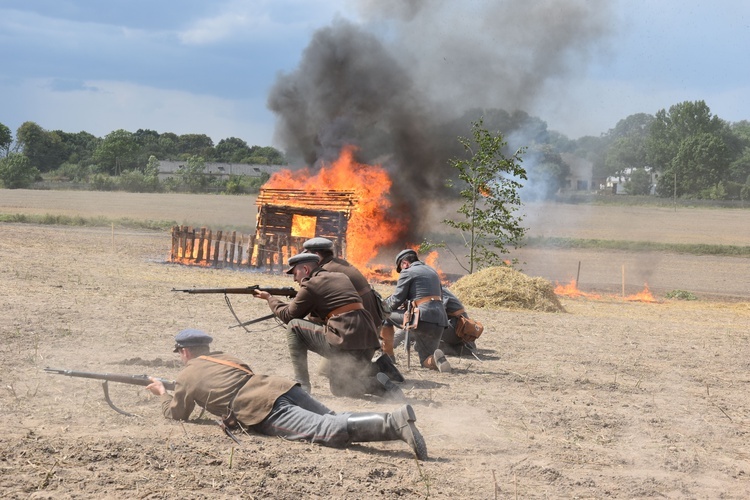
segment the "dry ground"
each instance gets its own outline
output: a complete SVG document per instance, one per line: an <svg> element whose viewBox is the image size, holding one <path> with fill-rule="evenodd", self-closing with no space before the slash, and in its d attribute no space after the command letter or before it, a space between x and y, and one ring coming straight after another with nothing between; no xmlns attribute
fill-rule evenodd
<svg viewBox="0 0 750 500"><path fill-rule="evenodd" d="M488 329L479 342L482 361L451 358L457 373L448 376L412 368L403 387L415 408L432 459L418 464L403 443L371 443L338 450L255 435L242 436L243 446L238 448L208 419L186 424L162 419L157 401L140 387L113 384L111 391L116 404L141 416L127 418L108 409L98 382L45 374L43 367L174 377L179 369L171 352L173 334L185 326L206 329L216 338L215 347L246 358L256 371L292 375L280 330L268 322L255 326L252 334L226 328L232 321L221 296L195 296L172 293L170 288L191 286L290 285L288 277L164 264L170 236L160 232L0 224L0 276L3 318L0 329L0 491L7 498L639 498L747 498L750 493L750 404L746 397L749 386L750 282L748 259L730 259L736 286L731 300L717 300L725 287L711 278L727 259L694 257L692 267L662 273L666 289L684 288L685 274L705 276L700 282L712 299L689 302L662 300L657 304L625 302L614 297L596 301L561 299L568 312L560 314L499 310L470 310ZM393 406L383 402L331 397L323 378L313 378L314 395L337 411L389 411ZM92 211L106 212L115 204L134 214L144 208L143 198L116 195ZM268 313L264 302L237 296L232 302L246 319ZM615 277L606 286L619 284L621 259L591 254L581 274L613 261ZM62 213L57 208L8 207L8 191L0 191L0 211ZM717 228L714 220L707 229L747 241L730 213L731 227ZM166 219L170 207L164 206L153 216L139 214L136 218ZM549 250L539 260L557 263L559 254ZM664 255L658 267L682 256ZM702 212L689 212L697 227ZM238 198L213 197L234 204ZM637 264L639 256L621 255ZM201 196L201 208L213 212ZM178 198L163 196L169 205ZM146 198L158 206L158 196Z"/></svg>

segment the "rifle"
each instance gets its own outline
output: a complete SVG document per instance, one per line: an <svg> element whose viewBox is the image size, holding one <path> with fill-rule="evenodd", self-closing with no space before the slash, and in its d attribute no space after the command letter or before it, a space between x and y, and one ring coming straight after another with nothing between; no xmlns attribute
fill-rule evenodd
<svg viewBox="0 0 750 500"><path fill-rule="evenodd" d="M289 298L295 298L298 292L294 287L265 287L258 285L251 285L251 286L240 288L212 288L200 289L196 288L188 289L172 289L173 292L182 292L192 294L224 294L225 301L230 311L237 322L237 325L230 326L229 328L242 327L245 331L250 333L246 326L262 321L274 318L273 314L252 320L243 322L235 312L228 295L231 294L245 294L254 295L254 291L264 291L272 295L281 296L285 296Z"/></svg>
<svg viewBox="0 0 750 500"><path fill-rule="evenodd" d="M219 294L246 294L253 295L255 291L267 292L272 295L283 296L294 298L297 294L297 290L292 287L265 287L258 285L252 285L252 286L237 288L209 288L201 289L197 288L187 289L172 289L173 292L183 292L193 294Z"/></svg>
<svg viewBox="0 0 750 500"><path fill-rule="evenodd" d="M135 416L135 415L124 411L116 407L112 402L109 396L108 381L143 386L149 386L152 382L148 375L128 375L108 373L96 373L62 369L46 368L43 370L49 373L74 377L103 380L102 385L106 402L114 410L121 414L128 416ZM174 390L176 382L156 377L152 377L161 382L167 390Z"/></svg>

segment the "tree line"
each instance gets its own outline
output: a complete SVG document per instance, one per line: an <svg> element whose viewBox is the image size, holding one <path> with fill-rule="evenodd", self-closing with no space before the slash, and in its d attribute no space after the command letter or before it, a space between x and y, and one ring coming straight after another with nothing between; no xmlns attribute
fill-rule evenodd
<svg viewBox="0 0 750 500"><path fill-rule="evenodd" d="M238 163L269 165L285 165L286 161L282 152L270 146L249 146L244 140L234 137L223 139L216 144L205 134L177 134L144 129L131 132L122 129L114 131L101 138L84 131L71 133L60 130L48 131L33 121L27 121L19 127L14 138L9 128L0 122L0 180L6 188L28 187L41 178L85 183L94 189L118 189L150 191L167 190L188 190L214 188L207 176L199 182L180 182L195 176L195 170L203 170L204 162ZM177 177L165 185L158 183L158 164L160 160L187 161L191 167L185 179ZM252 180L231 179L220 181L236 191Z"/></svg>
<svg viewBox="0 0 750 500"><path fill-rule="evenodd" d="M529 192L542 199L555 198L572 171L561 155L568 152L593 163L593 182L597 183L609 177L627 177L627 194L640 195L656 192L656 196L724 200L750 200L750 121L730 123L713 114L704 101L685 101L660 110L654 114L638 113L621 120L611 129L599 136L585 136L574 140L548 128L545 121L521 111L509 112L498 109L474 109L436 129L440 137L457 138L468 135L468 124L481 119L487 129L508 139L510 149L525 148L524 164L528 177L525 186L537 187ZM0 123L0 179L6 187L28 187L39 175L88 182L95 188L109 188L117 179L153 175L154 163L150 159L192 160L193 172L199 170L202 162L210 161L236 163L286 165L284 154L272 147L249 146L239 138L222 139L216 146L206 134L172 134L140 129L134 133L119 129L100 139L86 132L71 133L45 130L34 122L26 122L17 130L15 141L8 127ZM439 154L446 159L446 179L450 174L449 159L456 156L457 141L436 141ZM167 189L204 189L202 182L189 188L177 186L160 186ZM235 179L235 193L246 189ZM652 186L652 172L656 173L656 185Z"/></svg>

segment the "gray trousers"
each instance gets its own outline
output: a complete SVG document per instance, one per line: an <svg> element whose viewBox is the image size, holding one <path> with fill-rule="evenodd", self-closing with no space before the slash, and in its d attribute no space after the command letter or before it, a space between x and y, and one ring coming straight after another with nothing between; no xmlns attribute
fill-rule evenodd
<svg viewBox="0 0 750 500"><path fill-rule="evenodd" d="M343 350L329 344L324 334L325 326L310 321L299 319L293 319L287 325L287 340L291 359L297 381L304 385L309 385L308 351L311 351L329 360L329 383L332 394L339 396L360 397L366 394L381 396L386 392L384 386L378 382L375 377L378 371L377 365L371 362L376 349L350 350Z"/></svg>
<svg viewBox="0 0 750 500"><path fill-rule="evenodd" d="M255 431L268 435L278 436L291 440L303 440L327 446L341 447L347 444L349 440L347 425L348 413L336 414L304 391L299 386L295 386L278 398L274 404L271 413L260 423L252 427Z"/></svg>
<svg viewBox="0 0 750 500"><path fill-rule="evenodd" d="M415 340L415 350L417 351L421 365L423 365L424 361L438 349L442 335L445 328L434 323L425 322L420 320L416 329L409 331L409 338ZM386 321L397 328L401 328L404 316L403 312L398 311L394 311Z"/></svg>

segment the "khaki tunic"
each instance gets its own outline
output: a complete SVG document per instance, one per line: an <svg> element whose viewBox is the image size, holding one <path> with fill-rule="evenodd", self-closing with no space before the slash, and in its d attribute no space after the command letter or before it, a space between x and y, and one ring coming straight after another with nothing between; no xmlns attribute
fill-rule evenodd
<svg viewBox="0 0 750 500"><path fill-rule="evenodd" d="M326 316L337 308L357 302L362 304L362 299L347 276L338 272L332 272L317 268L311 277L302 280L298 294L291 302L285 303L273 295L268 301L270 308L283 323L287 324L293 319L303 319L308 315L326 325L324 334L329 344L343 350L355 350L378 349L380 346L372 316L364 309L354 310L333 316L326 321Z"/></svg>
<svg viewBox="0 0 750 500"><path fill-rule="evenodd" d="M167 418L178 420L187 420L197 404L213 415L226 416L231 404L239 421L247 426L258 424L269 415L276 400L297 384L292 381L281 377L255 374L251 376L245 372L233 367L200 358L194 358L188 361L177 377L173 396L167 393L161 397L163 414ZM231 361L249 368L247 364L232 355L216 352L208 355L215 358Z"/></svg>
<svg viewBox="0 0 750 500"><path fill-rule="evenodd" d="M365 277L359 270L344 259L336 258L331 256L321 261L318 267L331 272L339 272L345 274L350 280L362 299L364 307L371 314L377 330L383 322L383 317L379 299Z"/></svg>

